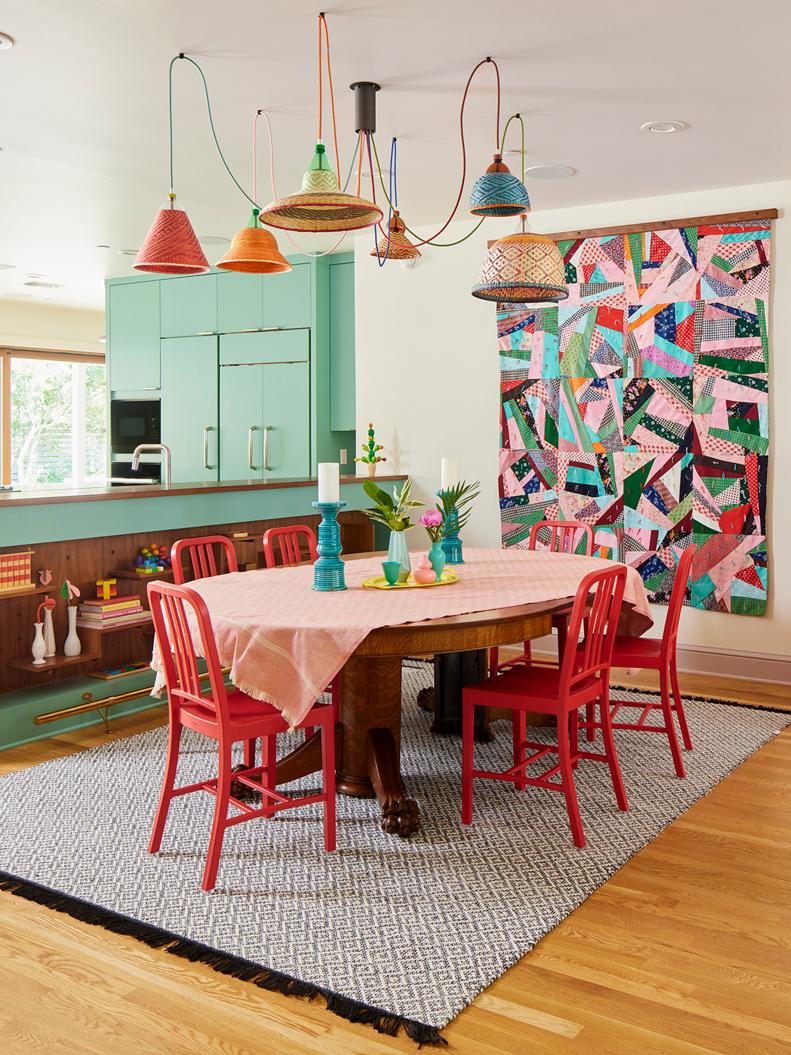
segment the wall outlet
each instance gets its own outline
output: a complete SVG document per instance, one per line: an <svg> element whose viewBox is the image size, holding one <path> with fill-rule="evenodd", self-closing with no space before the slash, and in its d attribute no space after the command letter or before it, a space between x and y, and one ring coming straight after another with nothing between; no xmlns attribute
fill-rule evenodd
<svg viewBox="0 0 791 1055"><path fill-rule="evenodd" d="M348 453L347 449L340 449L339 454L339 461L341 465L346 465L348 461Z"/></svg>

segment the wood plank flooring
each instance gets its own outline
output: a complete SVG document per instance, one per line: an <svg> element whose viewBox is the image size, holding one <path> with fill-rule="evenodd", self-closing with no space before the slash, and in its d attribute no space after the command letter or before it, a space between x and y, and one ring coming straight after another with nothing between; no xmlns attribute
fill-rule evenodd
<svg viewBox="0 0 791 1055"><path fill-rule="evenodd" d="M449 1051L463 1055L779 1055L791 1048L791 733L787 730L757 753L640 853L446 1028ZM381 1055L418 1050L406 1037L388 1038L327 1013L320 1000L310 1003L266 992L35 905L8 894L0 894L0 1046L3 1055L34 1053L88 1055ZM98 727L0 753L0 774L163 724L162 709L114 721L109 735ZM696 676L682 678L683 691L791 709L787 687ZM649 674L628 678L621 682L652 685Z"/></svg>

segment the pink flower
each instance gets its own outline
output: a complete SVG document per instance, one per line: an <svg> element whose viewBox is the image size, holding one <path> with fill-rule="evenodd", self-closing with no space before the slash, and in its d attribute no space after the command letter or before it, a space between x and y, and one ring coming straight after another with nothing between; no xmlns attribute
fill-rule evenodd
<svg viewBox="0 0 791 1055"><path fill-rule="evenodd" d="M439 527L442 523L442 515L437 509L430 509L425 512L421 518L421 524L426 527Z"/></svg>

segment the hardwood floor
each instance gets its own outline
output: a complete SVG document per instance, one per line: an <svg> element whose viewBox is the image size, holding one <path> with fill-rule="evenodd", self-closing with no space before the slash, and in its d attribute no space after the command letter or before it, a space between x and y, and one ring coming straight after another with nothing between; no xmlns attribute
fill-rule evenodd
<svg viewBox="0 0 791 1055"><path fill-rule="evenodd" d="M444 1030L450 1051L466 1055L564 1055L781 1055L791 1047L791 729L765 746L633 859ZM36 1052L88 1055L315 1055L374 1055L418 1050L406 1037L388 1038L327 1013L318 999L314 1004L269 993L14 897L4 893L0 897L0 1051L5 1055ZM98 727L0 753L0 772L7 772L103 743L109 736ZM681 679L684 691L791 709L787 687L691 676ZM110 738L127 736L164 722L160 709L114 722ZM620 682L644 683L621 672Z"/></svg>

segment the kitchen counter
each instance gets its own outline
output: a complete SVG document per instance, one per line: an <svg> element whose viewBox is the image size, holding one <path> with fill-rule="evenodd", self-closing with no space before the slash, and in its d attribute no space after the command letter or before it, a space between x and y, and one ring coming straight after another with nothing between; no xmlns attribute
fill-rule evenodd
<svg viewBox="0 0 791 1055"><path fill-rule="evenodd" d="M316 498L316 478L297 478L270 482L248 481L163 485L138 485L98 488L19 491L0 493L0 548L25 547L50 542L147 532L153 536L159 531L280 518L292 518L315 513L311 503ZM341 499L349 510L370 509L371 503L362 487L367 477L346 476L341 478ZM382 483L405 480L405 475L383 475L375 478Z"/></svg>

